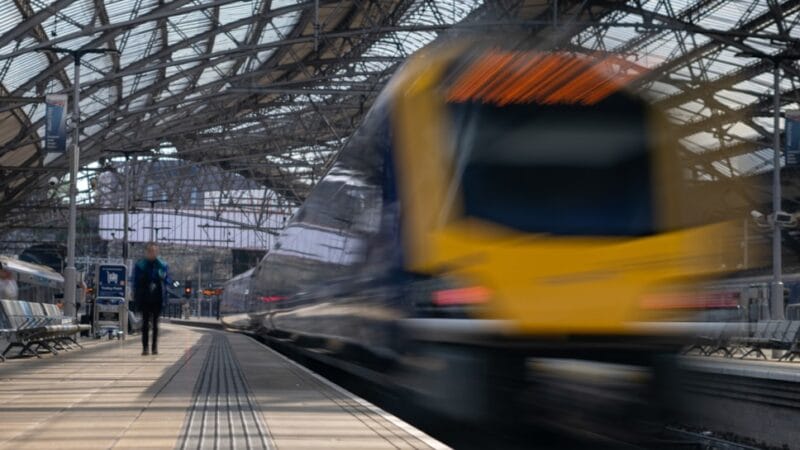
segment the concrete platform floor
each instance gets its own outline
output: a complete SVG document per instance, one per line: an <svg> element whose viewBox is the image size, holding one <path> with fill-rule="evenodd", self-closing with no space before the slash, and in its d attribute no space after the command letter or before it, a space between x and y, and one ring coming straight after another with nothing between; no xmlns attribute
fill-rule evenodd
<svg viewBox="0 0 800 450"><path fill-rule="evenodd" d="M125 341L93 341L83 349L43 358L11 359L0 366L0 449L79 449L268 448L289 449L312 448L444 448L441 443L245 336L221 331L186 327L164 323L159 356L142 356L138 336L131 336Z"/></svg>
<svg viewBox="0 0 800 450"><path fill-rule="evenodd" d="M768 360L758 359L751 359L727 358L720 356L693 356L683 356L680 361L682 367L690 370L716 374L779 381L785 381L795 383L800 383L800 361L788 362L782 362L775 359Z"/></svg>

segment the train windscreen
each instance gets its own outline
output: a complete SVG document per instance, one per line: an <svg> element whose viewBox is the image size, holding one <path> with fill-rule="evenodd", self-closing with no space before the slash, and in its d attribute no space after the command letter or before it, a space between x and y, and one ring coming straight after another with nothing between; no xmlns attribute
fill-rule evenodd
<svg viewBox="0 0 800 450"><path fill-rule="evenodd" d="M651 178L651 163L646 124L646 113L641 104L618 94L592 105L572 104L509 104L501 106L477 102L450 103L456 139L453 161L462 196L465 215L490 221L527 232L563 235L628 236L647 235L655 231Z"/></svg>

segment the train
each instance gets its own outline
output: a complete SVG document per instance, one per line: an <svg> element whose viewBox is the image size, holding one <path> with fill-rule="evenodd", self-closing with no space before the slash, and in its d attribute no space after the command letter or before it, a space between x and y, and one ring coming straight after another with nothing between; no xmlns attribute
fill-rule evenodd
<svg viewBox="0 0 800 450"><path fill-rule="evenodd" d="M706 291L717 300L712 308L708 308L696 316L696 320L706 322L755 322L771 319L773 314L770 310L770 303L773 277L764 270L734 272L714 280L706 286ZM782 274L784 305L784 317L789 320L800 320L800 272L795 268L790 268Z"/></svg>
<svg viewBox="0 0 800 450"><path fill-rule="evenodd" d="M545 50L485 39L432 45L411 56L392 78L328 170L253 271L231 281L243 295L223 296L222 317L228 327L291 343L308 354L391 379L438 412L469 421L509 416L498 410L516 402L535 369L548 361L582 361L656 367L661 355L674 353L679 346L674 336L654 324L698 306L686 303L696 285L724 272L732 228L724 219L701 221L692 214L722 208L710 198L691 194L677 151L680 145L665 116L642 91L630 87L643 70L620 56Z"/></svg>
<svg viewBox="0 0 800 450"><path fill-rule="evenodd" d="M254 269L250 269L233 277L226 282L222 291L219 303L219 313L220 319L224 326L233 329L247 329L251 328L249 315L250 307L249 289Z"/></svg>

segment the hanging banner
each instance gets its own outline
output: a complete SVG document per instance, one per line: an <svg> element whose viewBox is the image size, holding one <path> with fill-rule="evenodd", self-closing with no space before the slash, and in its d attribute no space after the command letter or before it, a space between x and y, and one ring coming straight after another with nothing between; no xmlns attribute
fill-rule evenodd
<svg viewBox="0 0 800 450"><path fill-rule="evenodd" d="M61 94L51 94L46 96L46 121L45 144L45 153L65 153L66 149L66 123L67 95Z"/></svg>
<svg viewBox="0 0 800 450"><path fill-rule="evenodd" d="M787 111L785 114L785 134L786 138L785 147L785 152L786 158L785 162L787 166L800 166L800 111Z"/></svg>

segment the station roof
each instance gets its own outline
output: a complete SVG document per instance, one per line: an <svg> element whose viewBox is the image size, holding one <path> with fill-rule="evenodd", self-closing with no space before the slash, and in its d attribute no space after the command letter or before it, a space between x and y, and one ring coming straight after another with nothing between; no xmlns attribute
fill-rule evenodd
<svg viewBox="0 0 800 450"><path fill-rule="evenodd" d="M604 1L532 0L514 1L434 0L6 0L0 7L0 218L32 197L46 198L47 178L67 173L64 157L46 161L41 151L44 134L44 94L73 91L73 57L46 48L107 49L115 52L84 55L80 67L80 141L83 166L110 155L109 150L149 150L148 158L167 156L200 165L209 165L254 180L296 204L303 200L395 69L409 55L452 27L512 28L580 50L617 53L650 69L640 82L677 123L687 157L696 168L698 177L712 179L748 175L771 169L773 63L780 54L782 109L799 109L798 67L793 58L799 35L800 0L608 0Z"/></svg>

